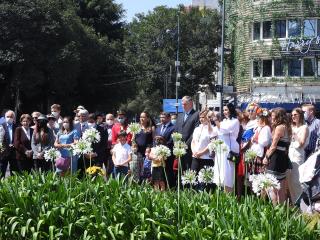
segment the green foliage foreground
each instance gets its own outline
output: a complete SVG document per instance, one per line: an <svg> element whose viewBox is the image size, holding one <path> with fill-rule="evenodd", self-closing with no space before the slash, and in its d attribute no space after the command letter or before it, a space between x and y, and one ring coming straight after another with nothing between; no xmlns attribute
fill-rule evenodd
<svg viewBox="0 0 320 240"><path fill-rule="evenodd" d="M296 211L285 206L274 207L269 203L250 197L244 202L238 202L234 197L219 193L196 192L191 190L182 190L180 203L181 215L181 224L177 223L177 195L176 191L155 192L148 186L143 186L112 179L106 182L101 178L82 180L72 177L61 178L52 174L46 175L37 174L29 176L14 176L1 181L0 194L0 239L319 239L320 235L319 230L310 231L307 226L308 222Z"/></svg>

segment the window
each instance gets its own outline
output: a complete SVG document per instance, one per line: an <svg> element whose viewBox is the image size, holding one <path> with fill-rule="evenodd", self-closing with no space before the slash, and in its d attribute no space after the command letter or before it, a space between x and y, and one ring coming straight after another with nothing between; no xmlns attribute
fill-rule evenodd
<svg viewBox="0 0 320 240"><path fill-rule="evenodd" d="M253 40L260 40L260 24L261 26L260 22L255 22L253 26Z"/></svg>
<svg viewBox="0 0 320 240"><path fill-rule="evenodd" d="M314 19L305 19L303 23L304 24L303 27L303 31L304 37L312 37L316 36L316 20Z"/></svg>
<svg viewBox="0 0 320 240"><path fill-rule="evenodd" d="M304 59L304 68L303 66L304 72L304 76L314 76L315 74L314 67L315 63L315 59L311 58L308 58Z"/></svg>
<svg viewBox="0 0 320 240"><path fill-rule="evenodd" d="M288 23L288 37L300 37L301 35L301 21L299 20L289 20Z"/></svg>
<svg viewBox="0 0 320 240"><path fill-rule="evenodd" d="M272 60L263 60L263 77L271 77L272 75Z"/></svg>
<svg viewBox="0 0 320 240"><path fill-rule="evenodd" d="M261 62L259 61L253 61L253 77L260 77L261 69Z"/></svg>
<svg viewBox="0 0 320 240"><path fill-rule="evenodd" d="M271 30L272 22L270 21L266 21L264 22L263 23L263 37L264 39L268 39L272 38Z"/></svg>
<svg viewBox="0 0 320 240"><path fill-rule="evenodd" d="M284 61L281 59L275 59L274 62L274 76L279 77L280 77L285 75L284 70Z"/></svg>
<svg viewBox="0 0 320 240"><path fill-rule="evenodd" d="M300 77L301 75L301 60L299 59L290 59L288 62L288 75L292 77Z"/></svg>
<svg viewBox="0 0 320 240"><path fill-rule="evenodd" d="M286 36L286 20L278 20L276 21L275 22L275 37L278 38L285 38Z"/></svg>
<svg viewBox="0 0 320 240"><path fill-rule="evenodd" d="M317 35L320 35L320 19L318 20L317 21Z"/></svg>

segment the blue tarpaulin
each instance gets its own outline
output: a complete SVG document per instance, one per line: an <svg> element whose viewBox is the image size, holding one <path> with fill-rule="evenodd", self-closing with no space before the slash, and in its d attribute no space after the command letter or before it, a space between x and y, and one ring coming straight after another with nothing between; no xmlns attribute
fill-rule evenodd
<svg viewBox="0 0 320 240"><path fill-rule="evenodd" d="M176 99L163 99L163 110L164 112L175 113L176 111ZM181 103L181 99L178 99L179 106L178 107L178 112L183 112L183 109Z"/></svg>

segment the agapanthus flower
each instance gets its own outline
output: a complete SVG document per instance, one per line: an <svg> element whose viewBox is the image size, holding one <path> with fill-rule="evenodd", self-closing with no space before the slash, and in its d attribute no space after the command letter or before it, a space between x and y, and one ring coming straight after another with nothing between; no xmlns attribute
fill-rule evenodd
<svg viewBox="0 0 320 240"><path fill-rule="evenodd" d="M55 148L51 148L47 150L46 150L44 154L44 159L47 161L54 161L59 158L61 157L61 153L56 149Z"/></svg>
<svg viewBox="0 0 320 240"><path fill-rule="evenodd" d="M280 189L280 183L273 175L269 174L260 174L256 175L250 175L249 177L249 181L252 182L252 188L255 193L259 196L262 190L268 191L273 188L278 189Z"/></svg>
<svg viewBox="0 0 320 240"><path fill-rule="evenodd" d="M187 151L188 147L183 141L178 141L174 142L173 154L177 157L180 157L186 154L186 149Z"/></svg>
<svg viewBox="0 0 320 240"><path fill-rule="evenodd" d="M141 131L141 127L139 123L130 123L127 128L127 133L136 134L137 134Z"/></svg>
<svg viewBox="0 0 320 240"><path fill-rule="evenodd" d="M182 134L177 132L173 132L175 133L172 133L172 136L171 134L173 141L174 142L182 141Z"/></svg>
<svg viewBox="0 0 320 240"><path fill-rule="evenodd" d="M92 152L93 150L91 146L91 142L87 141L83 139L80 139L76 144L72 145L72 151L73 155L79 155L88 154Z"/></svg>
<svg viewBox="0 0 320 240"><path fill-rule="evenodd" d="M82 139L91 143L96 143L100 142L101 137L99 131L94 128L90 128L85 130L82 136Z"/></svg>
<svg viewBox="0 0 320 240"><path fill-rule="evenodd" d="M196 171L192 170L186 170L182 176L181 177L182 184L184 185L188 184L193 185L197 184L197 180Z"/></svg>
<svg viewBox="0 0 320 240"><path fill-rule="evenodd" d="M200 183L209 184L214 183L214 167L210 167L206 166L200 170L198 174L198 182Z"/></svg>
<svg viewBox="0 0 320 240"><path fill-rule="evenodd" d="M247 163L251 162L256 158L257 154L256 152L250 149L246 151L245 154L245 162Z"/></svg>
<svg viewBox="0 0 320 240"><path fill-rule="evenodd" d="M208 148L210 152L214 152L220 154L218 153L226 152L228 151L228 147L227 146L222 140L218 139L214 140L213 140L208 144Z"/></svg>
<svg viewBox="0 0 320 240"><path fill-rule="evenodd" d="M158 159L160 159L164 160L168 158L170 155L171 157L171 152L169 148L163 145L159 145L155 147L154 152L154 153Z"/></svg>

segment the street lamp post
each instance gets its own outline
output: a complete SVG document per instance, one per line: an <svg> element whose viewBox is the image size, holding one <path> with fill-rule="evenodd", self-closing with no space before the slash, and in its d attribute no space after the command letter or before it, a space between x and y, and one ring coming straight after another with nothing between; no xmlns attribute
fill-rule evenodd
<svg viewBox="0 0 320 240"><path fill-rule="evenodd" d="M220 108L220 113L222 117L223 112L222 107L223 109L223 94L224 76L224 46L225 38L224 40L225 34L225 0L223 0L221 8L222 20L221 46L221 56L220 61L221 67L220 71L221 71L220 77L218 80L218 84L220 87L219 91L217 92L217 96L220 100L219 104Z"/></svg>
<svg viewBox="0 0 320 240"><path fill-rule="evenodd" d="M176 81L175 85L176 99L176 114L178 114L178 109L179 105L178 100L178 88L180 85L179 78L180 80L180 70L179 72L180 64L179 57L180 39L180 19L179 14L178 12L177 33L177 46L176 59L175 63L176 71Z"/></svg>

